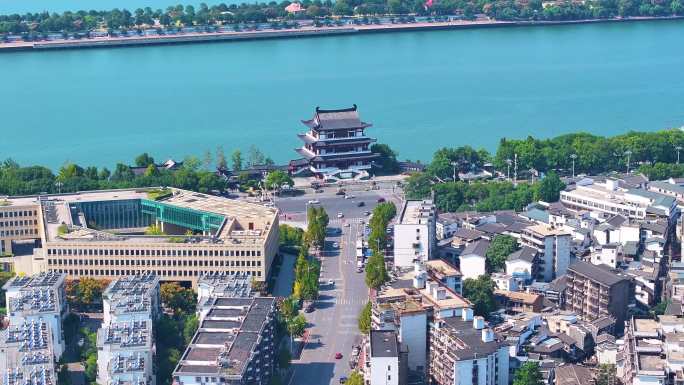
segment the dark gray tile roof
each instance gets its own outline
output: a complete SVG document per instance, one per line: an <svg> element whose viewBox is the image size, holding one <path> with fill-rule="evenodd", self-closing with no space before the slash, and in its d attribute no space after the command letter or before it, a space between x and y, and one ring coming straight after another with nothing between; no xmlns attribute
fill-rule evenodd
<svg viewBox="0 0 684 385"><path fill-rule="evenodd" d="M588 278L593 281L601 283L606 285L611 286L627 279L624 277L613 272L608 266L602 265L598 266L587 262L578 260L573 263L569 266L568 270Z"/></svg>
<svg viewBox="0 0 684 385"><path fill-rule="evenodd" d="M586 385L592 383L594 378L592 370L586 367L572 364L567 364L555 368L556 385Z"/></svg>
<svg viewBox="0 0 684 385"><path fill-rule="evenodd" d="M463 256L472 254L480 256L485 257L487 251L489 247L490 243L488 240L482 239L467 245L461 254Z"/></svg>
<svg viewBox="0 0 684 385"><path fill-rule="evenodd" d="M527 246L523 246L522 248L509 255L507 258L508 261L520 260L532 263L537 255L537 250L533 248Z"/></svg>
<svg viewBox="0 0 684 385"><path fill-rule="evenodd" d="M453 237L456 238L460 238L468 240L475 240L480 238L485 234L482 232L477 230L473 230L464 228L460 228L454 232Z"/></svg>

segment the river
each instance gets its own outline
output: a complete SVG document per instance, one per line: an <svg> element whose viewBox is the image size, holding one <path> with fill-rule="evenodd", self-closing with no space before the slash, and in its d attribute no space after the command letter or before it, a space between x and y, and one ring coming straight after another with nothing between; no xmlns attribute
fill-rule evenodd
<svg viewBox="0 0 684 385"><path fill-rule="evenodd" d="M494 150L501 137L523 138L529 135L547 137L580 130L609 136L632 130L653 130L684 126L684 52L681 48L684 21L660 21L569 26L508 28L395 33L354 36L150 47L10 53L0 55L0 159L11 157L23 164L43 164L54 168L69 160L83 165L111 166L120 161L130 162L135 155L147 151L157 159L198 155L221 144L228 153L239 147L244 153L253 143L278 163L296 158L297 133L306 130L299 120L310 118L315 107L331 108L358 105L362 119L375 125L367 132L397 150L402 158L428 160L437 147L468 145Z"/></svg>

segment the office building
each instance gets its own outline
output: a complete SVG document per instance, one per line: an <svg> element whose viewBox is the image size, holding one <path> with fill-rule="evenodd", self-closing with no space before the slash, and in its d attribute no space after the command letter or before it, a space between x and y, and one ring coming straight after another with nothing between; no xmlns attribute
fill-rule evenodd
<svg viewBox="0 0 684 385"><path fill-rule="evenodd" d="M113 279L122 276L153 272L162 280L196 282L201 274L211 272L250 274L257 282L266 280L274 257L277 252L279 233L277 209L256 204L178 189L155 190L151 189L124 189L38 196L9 197L0 208L0 252L11 253L15 242L33 240L37 244L28 255L17 255L13 258L14 270L19 273L32 274L36 272L53 271L67 274L69 278L87 277ZM156 226L153 235L145 235L152 225Z"/></svg>
<svg viewBox="0 0 684 385"><path fill-rule="evenodd" d="M62 321L66 316L68 312L64 283L65 274L48 272L30 276L18 276L11 279L2 287L5 291L7 313L11 327L34 323L47 323L50 335L50 349L54 356L55 360L59 360L65 348L65 343L62 328Z"/></svg>

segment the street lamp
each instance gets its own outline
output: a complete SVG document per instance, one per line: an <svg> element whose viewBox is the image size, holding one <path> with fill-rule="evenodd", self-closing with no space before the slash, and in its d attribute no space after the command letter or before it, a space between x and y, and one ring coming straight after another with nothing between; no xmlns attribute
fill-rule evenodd
<svg viewBox="0 0 684 385"><path fill-rule="evenodd" d="M455 183L456 179L456 169L457 163L453 161L449 163L452 165L453 169L453 180Z"/></svg>
<svg viewBox="0 0 684 385"><path fill-rule="evenodd" d="M507 160L506 158L507 168L507 178L510 182L510 169L512 162L512 161L509 157Z"/></svg>
<svg viewBox="0 0 684 385"><path fill-rule="evenodd" d="M627 173L629 174L630 163L630 159L632 152L631 150L626 150L624 154L627 156Z"/></svg>
<svg viewBox="0 0 684 385"><path fill-rule="evenodd" d="M574 180L575 176L575 160L576 160L578 156L575 154L571 154L570 157L572 160L572 177Z"/></svg>
<svg viewBox="0 0 684 385"><path fill-rule="evenodd" d="M679 146L679 145L675 147L677 154L677 164L681 163L680 162L680 150L682 150L682 146Z"/></svg>

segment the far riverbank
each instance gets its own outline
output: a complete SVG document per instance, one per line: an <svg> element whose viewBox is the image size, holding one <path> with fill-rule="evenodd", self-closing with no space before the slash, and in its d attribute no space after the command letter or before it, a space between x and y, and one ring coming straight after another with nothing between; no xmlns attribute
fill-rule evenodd
<svg viewBox="0 0 684 385"><path fill-rule="evenodd" d="M241 31L194 32L158 35L128 36L108 36L66 40L62 39L29 42L23 41L0 43L0 52L42 50L115 47L184 44L251 40L333 36L370 33L384 33L429 30L517 27L566 25L606 23L617 23L645 21L682 20L684 16L667 16L665 17L638 17L603 19L595 19L560 21L514 21L478 20L472 21L458 20L404 23L357 25L329 26L324 27L304 26L297 28Z"/></svg>

